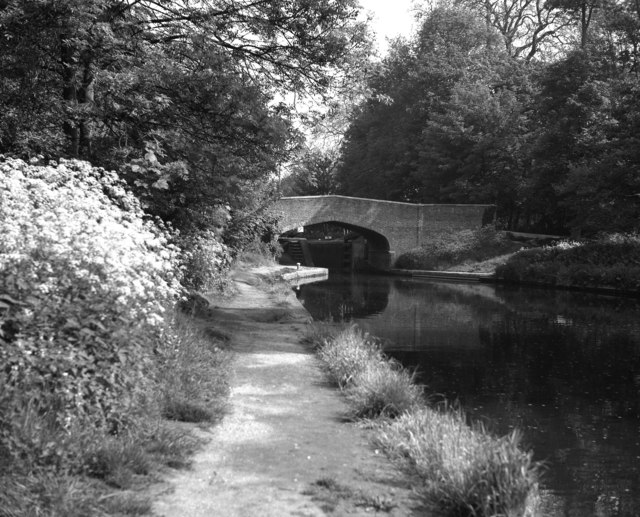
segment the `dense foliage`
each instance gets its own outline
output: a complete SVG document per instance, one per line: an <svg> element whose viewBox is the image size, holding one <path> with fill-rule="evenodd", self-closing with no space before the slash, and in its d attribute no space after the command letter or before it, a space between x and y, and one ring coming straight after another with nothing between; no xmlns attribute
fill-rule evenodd
<svg viewBox="0 0 640 517"><path fill-rule="evenodd" d="M328 195L336 193L337 187L336 176L338 164L338 152L334 149L322 149L312 147L302 149L293 162L290 174L281 181L280 189L283 196L318 195Z"/></svg>
<svg viewBox="0 0 640 517"><path fill-rule="evenodd" d="M276 192L269 181L299 144L300 136L294 125L291 96L320 98L337 92L349 77L346 68L353 53L367 48L366 25L359 20L356 0L280 0L266 3L247 0L2 0L0 8L0 258L0 465L35 467L104 469L69 460L68 454L84 454L79 443L70 448L78 429L91 429L96 437L128 433L139 412L159 406L163 415L186 419L217 418L199 406L193 392L225 391L218 377L193 372L217 364L217 349L206 350L207 339L189 334L188 325L176 326L173 309L184 288L197 292L221 285L221 274L241 248L258 245L275 252L276 223L264 210ZM170 390L153 387L160 377L178 379Z"/></svg>
<svg viewBox="0 0 640 517"><path fill-rule="evenodd" d="M191 289L206 288L219 276L228 254L214 234L202 234L187 252L169 243L179 239L158 220L150 218L116 173L93 167L85 161L64 160L44 166L4 157L0 161L0 305L0 513L4 515L63 515L68 516L141 514L150 511L150 502L127 490L163 466L184 467L197 444L195 439L166 426L162 418L189 421L215 421L222 416L227 393L228 357L220 341L198 329L189 318L173 310L185 290L179 281Z"/></svg>
<svg viewBox="0 0 640 517"><path fill-rule="evenodd" d="M150 456L164 455L173 466L181 462L182 440L163 430L160 417L191 421L213 421L221 416L221 400L226 392L224 355L213 339L176 317L173 309L185 290L206 291L221 284L221 274L241 248L252 246L276 252L276 223L264 210L276 192L270 180L300 143L292 98L323 99L348 83L347 66L353 53L367 48L365 24L359 20L356 0L201 0L0 0L0 285L0 512L12 515L99 515L119 497L102 498L100 484L84 484L72 476L86 474L115 487L129 488L131 477L149 473ZM135 504L126 511L112 510L117 514L143 513Z"/></svg>
<svg viewBox="0 0 640 517"><path fill-rule="evenodd" d="M205 0L198 2L179 0L7 0L0 3L0 152L29 157L39 154L56 160L59 156L81 157L97 165L120 171L146 210L182 229L197 231L215 225L219 206L243 207L242 191L259 191L267 178L275 173L299 141L286 97L323 95L330 86L335 91L345 77L350 54L365 44L365 25L358 20L355 0L280 0L261 3L249 0Z"/></svg>
<svg viewBox="0 0 640 517"><path fill-rule="evenodd" d="M506 264L497 268L496 273L498 277L508 281L531 282L566 287L605 288L636 292L640 292L640 237L636 234L613 234L590 242L564 241L555 245L521 251L512 256Z"/></svg>
<svg viewBox="0 0 640 517"><path fill-rule="evenodd" d="M231 261L231 256L229 248L223 244L213 231L203 231L196 234L189 235L180 241L182 250L181 263L183 267L182 286L193 292L206 292L223 288Z"/></svg>
<svg viewBox="0 0 640 517"><path fill-rule="evenodd" d="M464 230L450 234L441 234L431 239L421 247L409 251L398 257L395 266L399 268L408 269L441 270L467 262L478 262L517 250L521 246L509 240L501 233L488 226L477 230Z"/></svg>
<svg viewBox="0 0 640 517"><path fill-rule="evenodd" d="M169 244L166 230L144 218L139 202L123 188L123 182L114 174L78 161L61 161L57 166L39 167L12 158L0 163L0 233L4 236L0 242L0 383L0 436L2 448L11 453L22 448L12 440L29 439L14 435L11 430L26 408L43 417L53 417L54 425L69 429L79 418L115 432L126 424L127 416L153 375L152 355L162 336L166 311L175 303L179 293L177 270L178 250Z"/></svg>
<svg viewBox="0 0 640 517"><path fill-rule="evenodd" d="M591 235L600 231L637 231L640 207L639 76L640 9L637 2L613 0L603 2L445 1L423 11L418 32L410 38L395 40L387 57L374 67L369 80L371 95L356 108L345 137L337 180L339 192L350 195L415 202L477 202L497 204L499 223L508 228Z"/></svg>

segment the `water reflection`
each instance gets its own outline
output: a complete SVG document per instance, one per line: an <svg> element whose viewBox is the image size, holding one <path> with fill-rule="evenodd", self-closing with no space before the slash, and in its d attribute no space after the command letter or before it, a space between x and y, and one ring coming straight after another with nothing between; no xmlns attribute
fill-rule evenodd
<svg viewBox="0 0 640 517"><path fill-rule="evenodd" d="M328 280L307 285L300 292L300 298L313 317L318 320L347 320L355 318L361 318L375 314L383 313L387 306L390 287L388 279L380 281L385 277L378 277L359 275L337 275L331 274Z"/></svg>
<svg viewBox="0 0 640 517"><path fill-rule="evenodd" d="M515 426L524 430L525 440L549 466L544 478L546 496L545 516L640 516L640 305L637 300L579 293L503 287L483 284L447 284L386 277L331 276L329 282L301 287L300 298L315 318L352 316L367 330L388 340L387 351L409 366L419 368L421 379L432 393L440 393L449 400L459 400L466 410L502 434Z"/></svg>

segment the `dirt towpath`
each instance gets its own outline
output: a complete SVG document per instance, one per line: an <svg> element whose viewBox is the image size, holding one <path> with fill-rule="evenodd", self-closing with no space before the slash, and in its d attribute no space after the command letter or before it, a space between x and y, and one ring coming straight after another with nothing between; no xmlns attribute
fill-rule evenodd
<svg viewBox="0 0 640 517"><path fill-rule="evenodd" d="M367 431L344 419L348 408L339 392L328 384L316 358L300 341L309 315L292 294L285 299L258 287L255 274L243 273L235 277L237 292L230 300L214 301L206 324L231 336L231 346L235 353L229 412L221 424L211 430L209 442L195 457L191 470L178 472L168 481L172 488L154 502L155 515L166 517L254 516L259 517L346 515L379 515L402 516L423 515L406 481L368 442Z"/></svg>

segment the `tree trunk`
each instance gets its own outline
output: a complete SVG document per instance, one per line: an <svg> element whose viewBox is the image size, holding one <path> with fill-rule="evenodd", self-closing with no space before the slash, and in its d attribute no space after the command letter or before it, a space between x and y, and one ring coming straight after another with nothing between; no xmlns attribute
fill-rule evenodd
<svg viewBox="0 0 640 517"><path fill-rule="evenodd" d="M63 123L63 129L68 141L68 151L71 156L78 156L80 143L80 131L72 116L71 112L77 103L77 90L75 80L75 76L76 66L73 46L68 40L66 35L61 35L61 56L63 87L62 93L64 102L67 106L68 115L66 119Z"/></svg>
<svg viewBox="0 0 640 517"><path fill-rule="evenodd" d="M82 86L79 92L78 101L81 104L86 104L88 108L94 103L94 78L93 69L91 63L87 62L84 69ZM85 117L79 123L79 153L84 157L91 158L92 152L92 129L90 119Z"/></svg>
<svg viewBox="0 0 640 517"><path fill-rule="evenodd" d="M78 62L75 48L69 41L66 35L61 35L61 55L63 86L63 99L67 107L67 117L63 124L63 129L68 141L68 153L72 156L90 158L92 153L92 129L90 119L77 109L80 105L92 105L94 101L94 73L92 64L89 59L83 63L82 81L78 85Z"/></svg>
<svg viewBox="0 0 640 517"><path fill-rule="evenodd" d="M589 29L594 7L594 4L590 4L588 1L584 1L581 6L581 49L585 49L588 43L588 37Z"/></svg>
<svg viewBox="0 0 640 517"><path fill-rule="evenodd" d="M519 229L519 221L521 212L520 208L516 208L513 214L513 218L510 224L510 229L516 231Z"/></svg>

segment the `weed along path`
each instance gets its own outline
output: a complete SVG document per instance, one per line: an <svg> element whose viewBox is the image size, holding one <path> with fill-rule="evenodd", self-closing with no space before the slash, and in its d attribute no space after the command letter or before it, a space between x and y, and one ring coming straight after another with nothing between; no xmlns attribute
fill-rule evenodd
<svg viewBox="0 0 640 517"><path fill-rule="evenodd" d="M254 272L235 275L236 294L228 300L213 300L205 324L230 335L230 345L235 354L229 410L222 423L212 429L209 441L195 457L191 470L178 472L169 481L173 488L154 502L154 514L165 517L260 516L388 515L395 516L424 515L407 482L368 442L367 431L346 420L347 407L339 392L328 384L316 358L300 341L310 317L291 292L266 288Z"/></svg>

